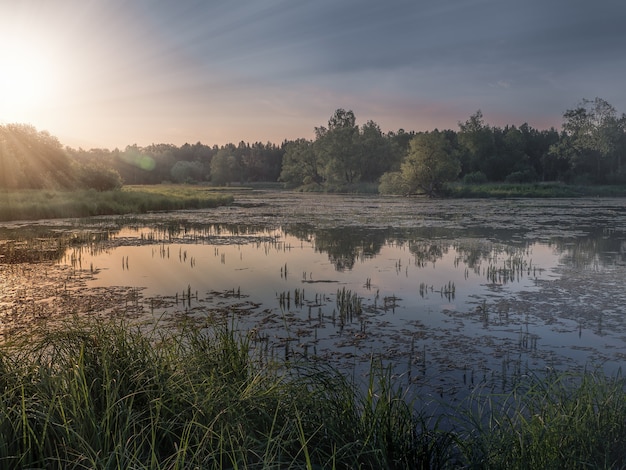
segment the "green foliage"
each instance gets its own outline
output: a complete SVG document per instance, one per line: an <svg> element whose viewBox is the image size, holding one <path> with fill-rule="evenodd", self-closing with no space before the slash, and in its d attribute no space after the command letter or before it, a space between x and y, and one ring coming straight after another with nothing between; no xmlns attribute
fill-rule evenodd
<svg viewBox="0 0 626 470"><path fill-rule="evenodd" d="M389 172L382 175L380 179L380 183L378 189L381 194L400 195L406 195L410 193L410 188L406 181L404 180L402 172L398 171L394 172Z"/></svg>
<svg viewBox="0 0 626 470"><path fill-rule="evenodd" d="M164 182L193 183L208 181L220 186L238 182L281 181L287 187L305 190L350 192L361 191L362 184L382 183L381 191L404 193L390 186L398 182L394 175L380 180L385 173L401 171L401 163L407 159L410 139L425 133L398 131L385 133L371 120L358 127L353 111L339 108L331 117L326 127L316 127L314 140L285 141L280 147L270 143L245 143L208 146L200 143L177 146L171 144L131 145L122 150L63 148L55 137L23 124L0 125L0 189L94 189L101 191L118 188L121 184L160 184ZM460 162L460 177L477 184L470 175L483 173L489 182L565 181L576 184L623 184L626 180L626 115L619 116L614 107L601 98L582 101L577 107L564 113L563 131L534 129L528 125L498 127L487 125L480 109L459 125L459 131L442 130ZM415 187L414 181L406 181Z"/></svg>
<svg viewBox="0 0 626 470"><path fill-rule="evenodd" d="M316 363L269 363L255 359L253 339L228 325L209 325L204 328L184 324L176 329L138 327L110 320L75 318L50 330L25 333L0 346L0 466L8 468L446 468L619 468L626 459L626 384L622 377L607 378L599 374L533 376L508 395L495 395L479 390L449 416L456 425L448 430L438 429L439 421L431 422L427 407L420 410L394 378L391 368L372 358L367 387L362 391L334 370Z"/></svg>
<svg viewBox="0 0 626 470"><path fill-rule="evenodd" d="M287 187L305 190L319 190L335 192L351 192L360 191L361 183L375 183L383 172L391 169L392 165L400 160L400 152L404 151L400 138L393 136L385 136L375 122L369 121L361 127L357 126L354 112L338 108L328 122L328 127L315 127L315 141L300 139L286 144L280 181L284 182Z"/></svg>
<svg viewBox="0 0 626 470"><path fill-rule="evenodd" d="M540 198L561 198L584 197L626 197L626 186L574 185L555 182L551 183L490 183L478 185L479 184L452 184L447 187L448 192L448 196L455 198L498 198L521 197L531 198L535 197Z"/></svg>
<svg viewBox="0 0 626 470"><path fill-rule="evenodd" d="M314 185L321 186L323 179L320 173L320 163L313 146L313 142L303 139L298 140L287 143L285 147L285 153L283 159L282 169L279 180L285 183L286 186L292 188L302 186L307 186Z"/></svg>
<svg viewBox="0 0 626 470"><path fill-rule="evenodd" d="M206 173L208 172L204 165L200 162L196 161L188 161L180 160L173 165L170 171L173 181L177 183L194 183L205 180Z"/></svg>
<svg viewBox="0 0 626 470"><path fill-rule="evenodd" d="M122 180L120 175L117 171L102 164L95 164L93 165L85 164L77 170L79 185L89 189L94 189L98 191L107 191L120 189L122 186Z"/></svg>
<svg viewBox="0 0 626 470"><path fill-rule="evenodd" d="M449 140L444 133L433 132L416 135L411 141L409 153L401 166L402 176L409 189L409 193L414 193L419 189L431 197L441 194L444 184L456 179L461 170L460 163Z"/></svg>
<svg viewBox="0 0 626 470"><path fill-rule="evenodd" d="M240 173L240 168L239 163L235 155L233 155L226 149L221 149L211 161L211 181L214 185L221 186L227 186L231 183L239 179Z"/></svg>
<svg viewBox="0 0 626 470"><path fill-rule="evenodd" d="M528 183L533 182L537 180L537 176L533 169L527 169L520 171L515 171L511 173L505 178L505 182L510 183Z"/></svg>
<svg viewBox="0 0 626 470"><path fill-rule="evenodd" d="M600 97L592 101L584 99L575 109L568 110L564 113L563 134L559 142L551 146L550 151L553 157L564 160L569 164L569 178L584 175L588 175L592 177L595 183L603 183L623 171L622 157L626 143L626 115L618 117L614 107Z"/></svg>
<svg viewBox="0 0 626 470"><path fill-rule="evenodd" d="M185 187L160 185L152 186L126 187L122 190L106 191L85 190L73 191L45 191L31 190L0 192L0 221L17 220L32 220L46 218L62 218L137 213L144 213L150 211L157 211L204 208L230 204L234 198L230 195L217 193L201 187Z"/></svg>
<svg viewBox="0 0 626 470"><path fill-rule="evenodd" d="M463 178L463 183L466 184L483 184L487 183L487 176L481 171L477 171L470 173L466 174Z"/></svg>
<svg viewBox="0 0 626 470"><path fill-rule="evenodd" d="M75 186L75 176L71 170L71 162L63 150L58 140L45 131L39 132L32 126L23 124L0 125L0 189L10 190L19 189L63 189Z"/></svg>
<svg viewBox="0 0 626 470"><path fill-rule="evenodd" d="M581 376L556 375L536 380L529 390L518 395L513 395L504 401L503 410L492 410L487 420L488 427L479 431L477 441L473 443L471 450L472 458L484 468L503 469L550 468L622 468L626 458L626 391L624 381L621 377L611 378L588 373Z"/></svg>
<svg viewBox="0 0 626 470"><path fill-rule="evenodd" d="M322 127L316 128L316 140L315 145L319 158L323 165L325 179L331 186L338 187L345 185L350 185L358 181L361 176L361 160L362 156L358 144L358 140L360 136L359 129L353 112L338 109L330 119L328 123L328 129Z"/></svg>
<svg viewBox="0 0 626 470"><path fill-rule="evenodd" d="M400 393L392 388L391 376L373 369L371 387L363 399L342 376L323 366L290 364L264 366L251 359L249 339L222 325L205 329L185 328L170 333L144 332L125 324L76 319L56 330L16 339L0 350L0 466L15 468L353 468L425 468L435 456L420 440L422 425Z"/></svg>

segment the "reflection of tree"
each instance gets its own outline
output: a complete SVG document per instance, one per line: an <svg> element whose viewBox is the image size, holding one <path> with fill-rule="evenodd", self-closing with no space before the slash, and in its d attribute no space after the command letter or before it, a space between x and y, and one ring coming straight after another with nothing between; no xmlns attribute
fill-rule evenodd
<svg viewBox="0 0 626 470"><path fill-rule="evenodd" d="M570 238L556 238L551 240L551 244L561 253L563 253L561 260L566 265L577 268L595 268L608 266L617 263L622 263L626 262L626 245L621 237L610 237L609 234L603 232L583 238L573 240Z"/></svg>
<svg viewBox="0 0 626 470"><path fill-rule="evenodd" d="M418 266L422 267L429 263L434 263L443 257L448 251L451 244L451 241L433 240L408 240L408 246L409 250L415 257L415 261Z"/></svg>
<svg viewBox="0 0 626 470"><path fill-rule="evenodd" d="M40 231L32 232L26 231L16 236L3 234L0 244L0 264L36 263L50 261L60 261L69 247L92 245L108 240L112 233L111 231L72 233L54 231L44 232Z"/></svg>
<svg viewBox="0 0 626 470"><path fill-rule="evenodd" d="M457 255L457 263L462 263L471 269L475 269L481 265L483 261L489 260L493 250L493 244L487 240L475 239L470 239L468 240L461 240L455 243L455 248Z"/></svg>
<svg viewBox="0 0 626 470"><path fill-rule="evenodd" d="M285 229L285 233L303 240L314 239L315 251L327 253L330 260L338 271L351 270L357 260L372 258L376 256L389 238L389 231L385 229L373 229L349 227L322 229L314 229L308 226L299 225Z"/></svg>

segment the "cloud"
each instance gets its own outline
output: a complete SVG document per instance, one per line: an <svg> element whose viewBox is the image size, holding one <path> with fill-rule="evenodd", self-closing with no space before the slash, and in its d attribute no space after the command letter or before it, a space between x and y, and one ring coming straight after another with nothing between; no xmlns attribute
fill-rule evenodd
<svg viewBox="0 0 626 470"><path fill-rule="evenodd" d="M523 116L522 121L551 122L583 97L603 96L619 110L626 109L622 78L626 72L626 60L621 47L626 4L619 0L592 2L585 0L449 0L438 2L419 0L319 0L310 3L281 0L223 2L151 0L80 2L60 0L51 3L15 2L0 17L0 39L9 24L27 34L39 34L57 44L55 59L68 70L63 119L51 119L51 125L65 125L59 134L79 133L94 141L102 131L103 143L135 132L137 141L167 141L168 129L188 129L188 139L195 141L208 137L221 140L257 138L267 129L266 139L278 141L297 132L296 122L305 137L315 125L323 125L337 107L356 110L359 119L381 119L381 127L421 130L428 127L451 128L478 109L495 116Z"/></svg>

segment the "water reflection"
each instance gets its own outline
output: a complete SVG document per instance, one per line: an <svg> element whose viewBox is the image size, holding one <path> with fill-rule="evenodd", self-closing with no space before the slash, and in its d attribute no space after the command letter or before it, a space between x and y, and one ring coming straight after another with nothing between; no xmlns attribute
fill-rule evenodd
<svg viewBox="0 0 626 470"><path fill-rule="evenodd" d="M85 227L39 228L30 234L21 228L0 233L0 266L5 282L0 287L0 317L2 321L35 312L44 317L44 308L63 308L73 313L90 314L104 308L147 321L157 318L175 322L227 318L250 331L260 350L271 356L319 358L353 370L367 366L372 354L381 355L410 383L433 382L449 395L491 379L503 389L514 384L527 370L559 366L579 366L591 361L618 364L626 335L621 286L626 248L622 232L604 229L589 230L584 233L534 237L516 228L427 226L381 225L289 223L208 223L199 216L191 220L164 217L154 221L106 221ZM62 270L62 282L50 286L45 299L13 290L7 278L19 283L14 265L50 267L51 262ZM66 286L76 279L73 291Z"/></svg>

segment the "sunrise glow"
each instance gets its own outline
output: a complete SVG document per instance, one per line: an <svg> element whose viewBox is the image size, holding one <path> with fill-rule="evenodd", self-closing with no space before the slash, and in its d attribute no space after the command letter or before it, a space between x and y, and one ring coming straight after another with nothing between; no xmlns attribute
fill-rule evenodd
<svg viewBox="0 0 626 470"><path fill-rule="evenodd" d="M37 110L50 105L54 98L55 90L56 70L52 62L54 58L47 56L45 52L32 41L5 41L0 48L0 62L2 66L2 73L0 73L0 115L4 121L22 121L36 117Z"/></svg>
<svg viewBox="0 0 626 470"><path fill-rule="evenodd" d="M200 141L208 145L258 141L279 143L286 139L313 138L315 126L323 125L336 108L353 109L360 125L373 119L384 131L454 129L480 108L488 124L499 126L524 124L542 128L561 125L563 113L583 98L603 97L619 109L624 109L619 56L621 5L606 11L590 6L581 12L533 3L505 6L493 1L474 3L456 2L444 7L411 2L381 7L380 2L366 1L347 7L342 1L292 5L288 2L220 4L212 2L79 2L60 0L53 2L4 2L0 16L0 123L24 122L57 136L63 144L73 147L123 148L133 144L170 143L178 145ZM595 40L580 42L579 17L604 34L588 34Z"/></svg>

